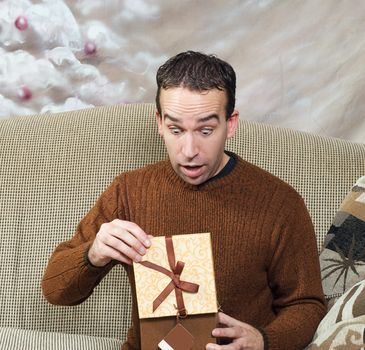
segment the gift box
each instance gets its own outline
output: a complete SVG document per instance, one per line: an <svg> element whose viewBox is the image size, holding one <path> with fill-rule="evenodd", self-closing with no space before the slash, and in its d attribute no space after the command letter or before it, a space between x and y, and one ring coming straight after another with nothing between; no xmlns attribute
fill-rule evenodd
<svg viewBox="0 0 365 350"><path fill-rule="evenodd" d="M140 263L133 263L141 337L141 350L171 349L187 349L200 350L205 349L206 344L216 342L211 333L217 324L216 316L218 311L210 233L194 233L196 234L178 235L167 237L152 237L152 244Z"/></svg>

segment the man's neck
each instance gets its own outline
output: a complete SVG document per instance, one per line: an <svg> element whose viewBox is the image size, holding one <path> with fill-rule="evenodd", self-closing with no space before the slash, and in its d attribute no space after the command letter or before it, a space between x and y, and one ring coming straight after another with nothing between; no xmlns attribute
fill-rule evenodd
<svg viewBox="0 0 365 350"><path fill-rule="evenodd" d="M221 170L215 175L206 181L205 183L221 178L229 174L233 169L235 165L236 161L232 153L225 151L224 156L227 160L226 159L225 164Z"/></svg>

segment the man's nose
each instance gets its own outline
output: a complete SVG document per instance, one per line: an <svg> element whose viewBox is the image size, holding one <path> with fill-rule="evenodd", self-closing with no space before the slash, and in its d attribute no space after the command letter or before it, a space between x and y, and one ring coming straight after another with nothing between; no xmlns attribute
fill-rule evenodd
<svg viewBox="0 0 365 350"><path fill-rule="evenodd" d="M197 140L195 138L193 134L187 133L184 138L182 148L182 152L185 157L189 159L191 159L195 157L199 152Z"/></svg>

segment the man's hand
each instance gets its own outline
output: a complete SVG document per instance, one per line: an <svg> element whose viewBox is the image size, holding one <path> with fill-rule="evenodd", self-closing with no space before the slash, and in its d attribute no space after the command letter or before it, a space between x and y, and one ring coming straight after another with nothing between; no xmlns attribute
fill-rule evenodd
<svg viewBox="0 0 365 350"><path fill-rule="evenodd" d="M264 350L264 340L262 334L255 328L246 323L237 320L223 313L219 312L218 315L218 322L227 328L215 328L212 332L213 337L224 337L232 339L232 343L227 345L207 344L206 350Z"/></svg>
<svg viewBox="0 0 365 350"><path fill-rule="evenodd" d="M137 262L141 261L142 257L146 252L146 248L151 247L151 242L148 236L139 226L132 222L116 219L111 222L102 224L96 237L88 252L88 257L92 265L100 267L107 265L111 260L115 260L132 265L132 261Z"/></svg>

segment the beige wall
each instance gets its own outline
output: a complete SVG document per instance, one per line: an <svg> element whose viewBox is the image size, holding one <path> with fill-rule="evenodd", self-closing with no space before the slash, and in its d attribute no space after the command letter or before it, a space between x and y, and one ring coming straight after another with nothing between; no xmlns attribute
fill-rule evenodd
<svg viewBox="0 0 365 350"><path fill-rule="evenodd" d="M132 102L150 102L154 101L156 68L170 56L187 49L192 49L215 54L231 63L236 70L238 79L237 92L237 106L243 118L365 143L365 34L365 2L361 0L344 1L330 0L319 1L315 0L299 1L288 0L194 1L100 0L75 2L70 0L33 4L28 1L0 2L0 115L10 115L64 110L97 105ZM29 28L21 32L13 27L13 18L22 13L29 19ZM82 49L87 41L95 43L97 50L94 55L86 55ZM24 84L32 90L32 98L25 101L18 97Z"/></svg>

